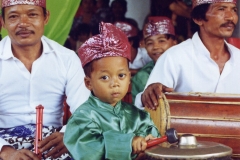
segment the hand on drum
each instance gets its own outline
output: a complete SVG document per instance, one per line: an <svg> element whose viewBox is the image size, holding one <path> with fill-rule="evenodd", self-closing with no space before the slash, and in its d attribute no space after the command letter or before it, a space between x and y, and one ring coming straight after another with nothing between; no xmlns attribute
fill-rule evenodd
<svg viewBox="0 0 240 160"><path fill-rule="evenodd" d="M134 137L132 141L132 153L134 154L138 154L144 151L145 151L145 150L147 147L147 141L153 139L155 139L155 137L153 137L150 133L149 135L144 138L145 137L138 136Z"/></svg>
<svg viewBox="0 0 240 160"><path fill-rule="evenodd" d="M45 151L49 150L53 147L54 148L45 155L46 158L49 157L57 158L58 157L65 153L69 152L68 151L63 142L63 134L64 133L56 132L52 134L46 138L39 142L39 148L42 153Z"/></svg>
<svg viewBox="0 0 240 160"><path fill-rule="evenodd" d="M144 91L141 97L141 100L144 107L148 107L149 109L156 110L156 108L159 104L158 105L158 101L161 97L162 92L172 92L173 90L172 88L168 88L165 86L164 86L160 83L154 83L150 85L149 85Z"/></svg>

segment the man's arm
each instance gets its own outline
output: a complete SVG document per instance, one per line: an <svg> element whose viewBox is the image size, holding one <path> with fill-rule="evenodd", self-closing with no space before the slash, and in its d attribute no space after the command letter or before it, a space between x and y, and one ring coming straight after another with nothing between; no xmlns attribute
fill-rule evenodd
<svg viewBox="0 0 240 160"><path fill-rule="evenodd" d="M67 97L66 101L70 108L71 113L72 113L83 103L87 100L90 95L90 91L86 88L84 81L84 79L85 75L78 56L74 53L75 54L70 56L72 56L71 60L71 64L69 64L70 67L68 68L67 80L66 86L65 93Z"/></svg>

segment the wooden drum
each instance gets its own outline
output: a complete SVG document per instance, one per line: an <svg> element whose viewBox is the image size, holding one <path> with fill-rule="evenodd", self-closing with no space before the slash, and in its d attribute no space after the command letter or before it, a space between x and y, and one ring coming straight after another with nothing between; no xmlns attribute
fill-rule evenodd
<svg viewBox="0 0 240 160"><path fill-rule="evenodd" d="M192 134L196 137L198 141L208 141L220 143L230 147L233 149L233 153L232 158L240 158L240 95L236 94L226 94L204 93L176 93L166 93L160 101L160 105L158 107L156 111L149 110L145 107L150 114L154 122L160 131L161 135L164 135L165 131L170 128L175 128L180 136L184 134Z"/></svg>

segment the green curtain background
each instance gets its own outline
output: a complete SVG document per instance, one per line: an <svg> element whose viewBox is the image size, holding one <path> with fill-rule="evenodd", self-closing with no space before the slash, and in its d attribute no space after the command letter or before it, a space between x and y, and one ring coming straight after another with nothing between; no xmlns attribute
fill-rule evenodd
<svg viewBox="0 0 240 160"><path fill-rule="evenodd" d="M48 23L45 27L44 35L51 39L56 41L61 44L65 44L64 43L68 35L72 24L73 18L79 6L81 0L46 0L47 2L47 10L51 11L50 12L50 18ZM3 37L7 35L7 31L4 29L2 29L1 33Z"/></svg>

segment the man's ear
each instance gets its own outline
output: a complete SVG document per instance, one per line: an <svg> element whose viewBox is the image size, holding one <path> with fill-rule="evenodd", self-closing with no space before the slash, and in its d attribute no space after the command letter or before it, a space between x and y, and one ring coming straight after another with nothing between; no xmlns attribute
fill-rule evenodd
<svg viewBox="0 0 240 160"><path fill-rule="evenodd" d="M1 27L5 28L5 24L2 16L0 16L0 30L1 32Z"/></svg>
<svg viewBox="0 0 240 160"><path fill-rule="evenodd" d="M48 23L50 16L50 12L48 10L46 11L47 13L44 21L45 25Z"/></svg>
<svg viewBox="0 0 240 160"><path fill-rule="evenodd" d="M194 22L199 26L203 25L202 24L202 21L204 20L198 19L193 19Z"/></svg>
<svg viewBox="0 0 240 160"><path fill-rule="evenodd" d="M92 91L92 87L90 77L85 76L87 77L84 78L84 82L86 87L87 88L91 91Z"/></svg>

